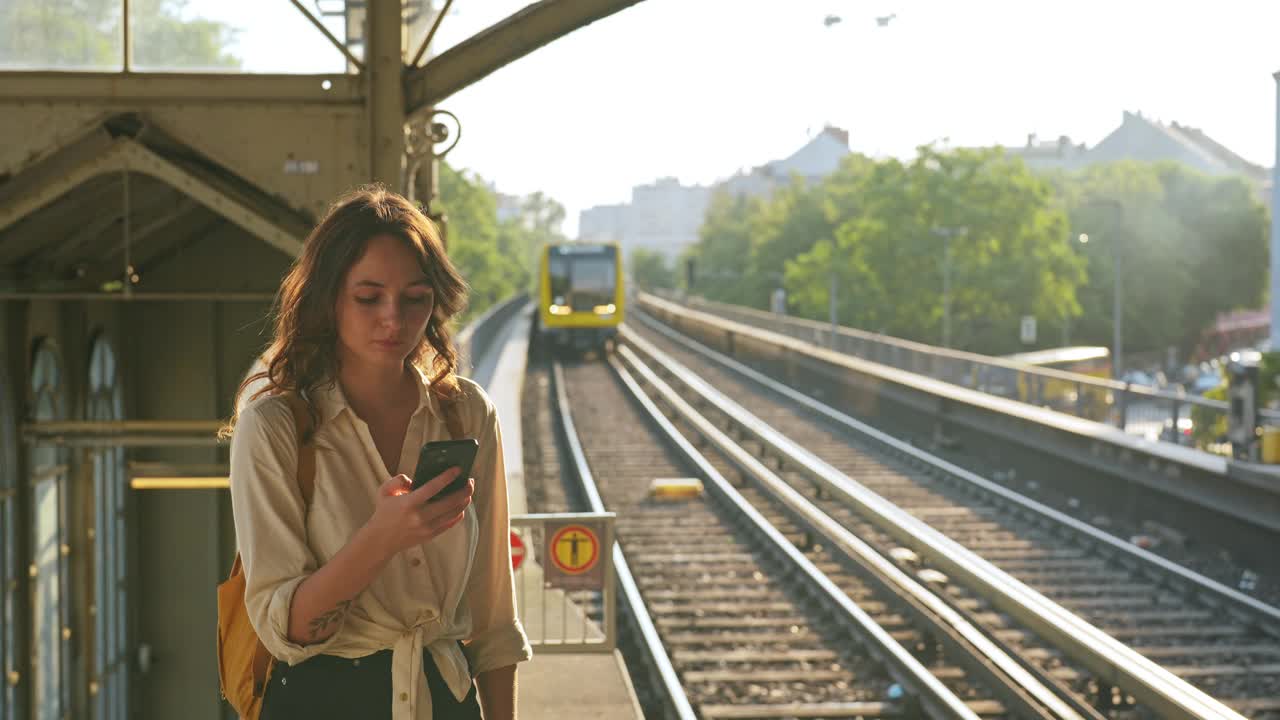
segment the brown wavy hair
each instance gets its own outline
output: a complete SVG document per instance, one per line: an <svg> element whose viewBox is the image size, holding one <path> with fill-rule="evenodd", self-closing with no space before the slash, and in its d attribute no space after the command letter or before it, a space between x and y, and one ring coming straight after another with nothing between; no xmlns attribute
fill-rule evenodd
<svg viewBox="0 0 1280 720"><path fill-rule="evenodd" d="M302 251L282 283L274 304L274 339L262 356L267 362L266 370L248 376L236 391L237 402L249 386L263 379L267 382L248 399L284 393L306 394L323 384L336 380L339 368L335 306L342 283L372 237L385 234L398 238L419 258L420 266L434 292L434 307L424 334L406 360L406 367L415 367L428 376L432 392L445 401L453 398L459 390L457 379L458 352L452 341L451 320L465 308L468 286L449 260L437 227L412 202L380 185L366 185L337 199L307 238ZM220 435L229 436L238 417L238 408Z"/></svg>

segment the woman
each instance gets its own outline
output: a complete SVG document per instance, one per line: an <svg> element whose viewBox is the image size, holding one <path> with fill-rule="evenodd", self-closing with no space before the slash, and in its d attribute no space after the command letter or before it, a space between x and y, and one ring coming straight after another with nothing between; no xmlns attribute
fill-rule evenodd
<svg viewBox="0 0 1280 720"><path fill-rule="evenodd" d="M447 323L464 305L466 286L449 261L434 225L407 200L380 187L363 188L338 200L312 233L281 287L267 369L245 380L231 447L231 488L237 537L246 579L245 605L258 636L277 661L264 700L262 718L480 718L509 720L515 716L515 664L530 657L529 645L515 613L508 536L508 514L500 430L494 407L477 385L456 376L457 356ZM452 404L466 436L479 440L479 450L467 488L426 503L453 479L455 468L412 491L410 479L423 443L451 438L444 418ZM298 449L294 420L283 393L296 393L308 402L314 422L314 494L305 504L296 481Z"/></svg>

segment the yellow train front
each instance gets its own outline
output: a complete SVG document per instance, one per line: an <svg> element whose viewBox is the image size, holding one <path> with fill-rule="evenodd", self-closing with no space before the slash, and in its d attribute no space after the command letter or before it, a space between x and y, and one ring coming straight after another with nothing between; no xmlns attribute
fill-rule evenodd
<svg viewBox="0 0 1280 720"><path fill-rule="evenodd" d="M560 347L584 350L603 347L616 333L624 318L624 289L621 254L617 244L562 243L545 246L540 259L537 321L542 339Z"/></svg>

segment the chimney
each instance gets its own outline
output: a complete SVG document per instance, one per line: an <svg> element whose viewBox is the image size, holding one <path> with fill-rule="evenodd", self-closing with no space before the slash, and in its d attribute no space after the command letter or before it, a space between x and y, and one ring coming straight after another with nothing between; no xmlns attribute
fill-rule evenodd
<svg viewBox="0 0 1280 720"><path fill-rule="evenodd" d="M849 135L847 130L832 126L827 126L823 129L825 133L830 135L839 141L847 149L849 145Z"/></svg>

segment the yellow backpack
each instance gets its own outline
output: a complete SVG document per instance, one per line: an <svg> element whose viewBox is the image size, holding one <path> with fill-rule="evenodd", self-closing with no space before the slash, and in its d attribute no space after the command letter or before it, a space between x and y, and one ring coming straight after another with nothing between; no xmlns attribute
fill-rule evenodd
<svg viewBox="0 0 1280 720"><path fill-rule="evenodd" d="M237 551L228 579L217 586L218 631L217 642L218 667L221 693L243 720L259 720L266 687L276 661L259 639L250 621L245 603L246 582L240 555ZM298 459L296 477L305 508L309 508L314 493L315 449L312 436L313 423L309 407L297 394L284 394L294 417L298 447Z"/></svg>
<svg viewBox="0 0 1280 720"><path fill-rule="evenodd" d="M245 603L246 581L240 556L237 551L228 579L217 586L218 631L217 652L221 694L243 720L256 720L260 717L265 691L276 661L258 637L250 621ZM309 508L314 494L315 454L312 416L307 403L296 394L288 393L283 396L288 403L294 418L298 448L296 479L304 502L304 508ZM451 400L442 400L441 404L450 435L455 439L463 438L463 434L455 403Z"/></svg>

